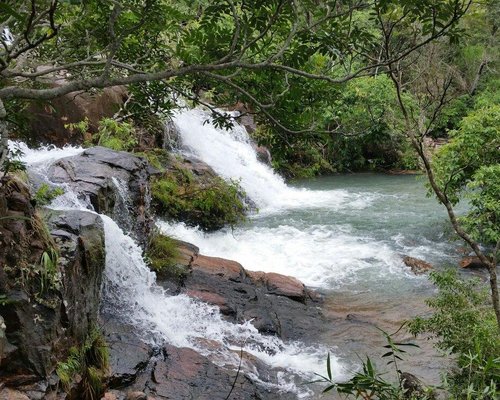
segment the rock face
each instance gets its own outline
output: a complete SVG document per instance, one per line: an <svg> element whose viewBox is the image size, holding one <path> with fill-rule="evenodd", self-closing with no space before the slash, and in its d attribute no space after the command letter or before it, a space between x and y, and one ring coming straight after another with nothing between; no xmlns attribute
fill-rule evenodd
<svg viewBox="0 0 500 400"><path fill-rule="evenodd" d="M476 256L469 256L462 258L462 259L459 264L461 268L487 268L487 266Z"/></svg>
<svg viewBox="0 0 500 400"><path fill-rule="evenodd" d="M37 143L48 144L54 144L58 146L62 146L66 144L81 144L86 139L83 133L76 130L72 130L66 127L69 123L76 123L88 119L90 132L96 132L100 119L107 117L112 117L119 109L126 97L126 90L122 87L111 87L95 93L71 93L56 99L52 100L50 106L38 104L31 104L26 113L29 118L31 136Z"/></svg>
<svg viewBox="0 0 500 400"><path fill-rule="evenodd" d="M227 398L234 383L230 398L241 400L255 400L259 399L276 400L283 398L281 394L257 385L242 372L238 376L236 371L219 366L213 363L206 357L189 348L179 348L169 345L165 345L152 357L149 362L137 375L135 382L123 389L117 389L110 391L109 395L118 400L139 399L161 399L182 400L189 399L212 400L223 400Z"/></svg>
<svg viewBox="0 0 500 400"><path fill-rule="evenodd" d="M103 147L95 147L87 150L78 155L62 159L51 166L48 172L48 179L56 183L66 183L84 201L88 200L96 212L106 214L112 218L126 231L131 233L140 243L144 244L151 228L152 220L149 210L149 177L156 172L143 158L137 157L129 153L111 150Z"/></svg>
<svg viewBox="0 0 500 400"><path fill-rule="evenodd" d="M17 386L30 384L51 375L57 362L64 357L70 345L86 336L89 327L96 324L99 305L99 292L104 263L104 240L102 226L94 214L80 211L57 213L47 217L49 222L36 213L31 203L28 188L19 181L3 179L0 189L0 218L8 217L0 221L0 294L2 298L0 313L4 321L3 355L0 359L0 383ZM58 246L60 256L56 264L49 267L41 262L41 255ZM33 391L43 393L48 386ZM50 229L56 239L51 239Z"/></svg>

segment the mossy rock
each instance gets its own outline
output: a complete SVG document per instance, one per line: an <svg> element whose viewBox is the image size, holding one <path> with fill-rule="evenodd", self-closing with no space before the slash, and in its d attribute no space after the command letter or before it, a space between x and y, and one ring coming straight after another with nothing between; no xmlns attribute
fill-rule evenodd
<svg viewBox="0 0 500 400"><path fill-rule="evenodd" d="M146 254L146 258L151 269L156 272L159 278L172 280L181 283L188 273L188 267L180 263L181 259L179 250L177 245L177 241L165 235L155 232L152 235L148 243Z"/></svg>
<svg viewBox="0 0 500 400"><path fill-rule="evenodd" d="M171 158L163 174L152 181L151 187L153 202L158 212L168 218L184 222L192 226L197 226L206 231L214 231L228 225L233 226L245 220L248 207L244 201L246 195L237 181L226 181L218 176L207 166L201 162Z"/></svg>

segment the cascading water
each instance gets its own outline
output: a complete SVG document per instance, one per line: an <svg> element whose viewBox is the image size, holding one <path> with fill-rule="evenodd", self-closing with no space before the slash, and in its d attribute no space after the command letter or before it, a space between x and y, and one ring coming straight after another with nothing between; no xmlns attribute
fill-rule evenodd
<svg viewBox="0 0 500 400"><path fill-rule="evenodd" d="M249 364L243 364L244 372L257 381L278 391L290 391L301 397L307 397L312 393L308 388L298 387L294 382L294 374L309 376L314 372L323 373L325 355L330 349L324 346L316 346L308 347L298 342L284 342L277 337L261 335L249 321L243 324L233 324L226 321L221 317L218 308L190 298L184 295L171 296L162 288L156 284L156 276L147 266L142 257L142 250L131 237L125 234L111 218L101 214L104 226L106 253L106 264L103 288L103 313L115 316L132 325L142 333L143 340L160 345L165 342L180 347L190 347L211 358L216 364L237 367L239 360L238 352L242 346L246 352L258 358L277 370L275 376L278 382L266 382L260 379L257 370ZM60 149L51 147L33 150L21 143L10 143L11 146L21 149L24 153L23 160L27 165L31 174L45 178L47 169L58 159L79 154L84 149L72 147ZM92 212L90 203L78 197L69 187L65 187L66 192L51 204L52 208L63 210L72 209L86 210ZM127 204L128 194L121 181L114 181L124 206ZM344 369L336 357L332 355L332 364L338 378L344 377ZM289 371L285 375L281 371Z"/></svg>
<svg viewBox="0 0 500 400"><path fill-rule="evenodd" d="M419 281L404 268L400 254L408 254L433 261L442 255L442 246L431 243L426 246L414 231L407 235L396 229L384 230L384 221L391 223L390 218L403 218L410 214L406 208L403 216L398 216L396 208L403 207L408 200L405 193L396 187L386 188L382 178L368 176L365 183L358 188L341 188L342 178L331 181L315 190L289 186L268 166L258 161L257 156L244 127L235 123L232 130L219 129L209 122L210 114L201 108L176 113L174 120L179 129L184 151L197 157L209 164L216 172L228 179L237 179L250 198L257 203L259 213L250 217L249 224L234 229L208 234L182 224L158 222L159 227L166 233L195 244L203 254L226 257L240 262L245 268L292 275L313 287L333 288L350 282L355 284L361 281L386 281L391 274L399 281L406 280ZM416 186L419 191L414 193L416 202L423 192L407 177L392 177L405 179L402 183L414 192ZM372 221L371 213L376 213L377 218ZM426 206L424 195L421 203ZM418 239L419 246L414 245Z"/></svg>

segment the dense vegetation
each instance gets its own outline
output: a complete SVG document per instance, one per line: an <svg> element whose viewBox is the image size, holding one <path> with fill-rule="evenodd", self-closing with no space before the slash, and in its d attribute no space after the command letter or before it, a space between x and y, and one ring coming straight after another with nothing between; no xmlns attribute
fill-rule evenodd
<svg viewBox="0 0 500 400"><path fill-rule="evenodd" d="M495 398L498 379L498 336L500 328L500 304L497 279L497 263L500 250L500 110L498 25L500 10L498 1L439 0L265 1L148 0L28 1L7 0L0 3L0 26L3 31L0 49L0 162L4 173L14 165L5 145L9 134L25 129L25 111L31 102L41 102L50 109L49 100L77 91L102 89L109 86L126 85L129 98L114 119L103 120L91 140L96 144L127 151L138 150L137 127L155 130L161 120L167 117L180 97L191 105L204 105L212 110L215 123L227 127L233 120L213 106L228 107L243 101L259 123L253 138L272 149L274 166L288 177L308 177L324 173L380 169L422 169L429 177L429 192L445 205L454 230L488 268L491 298L482 297L473 285L442 276L433 277L442 294L429 304L437 311L431 319L414 321L413 332L429 331L439 338L439 347L450 349L458 356L458 371L449 376L451 398ZM202 185L180 166L160 175L153 184L153 196L159 211L209 230L244 220L245 207L237 182L214 181L209 185ZM175 251L168 239L157 237L150 245L150 264L158 270L172 266L159 264L158 258L175 259ZM467 215L458 217L453 209L464 197L470 205ZM58 194L42 187L36 198L41 205ZM85 120L69 128L88 131ZM72 363L81 363L81 354L75 351ZM456 301L464 305L460 311L449 307ZM434 150L437 138L446 143ZM154 151L145 153L154 162Z"/></svg>

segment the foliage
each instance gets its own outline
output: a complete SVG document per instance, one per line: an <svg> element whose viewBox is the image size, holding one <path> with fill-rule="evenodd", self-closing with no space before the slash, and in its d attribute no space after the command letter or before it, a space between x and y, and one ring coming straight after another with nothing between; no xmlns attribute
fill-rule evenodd
<svg viewBox="0 0 500 400"><path fill-rule="evenodd" d="M236 180L227 182L221 178L216 176L205 182L198 181L191 171L180 166L176 166L172 171L165 172L162 176L153 180L151 187L153 199L161 212L172 218L184 221L192 225L196 225L205 230L214 230L219 229L226 225L232 226L245 220L245 214L247 208L243 201L244 193Z"/></svg>
<svg viewBox="0 0 500 400"><path fill-rule="evenodd" d="M414 334L429 333L437 339L437 347L442 350L449 351L456 356L457 364L457 370L448 372L447 380L452 398L461 399L495 399L498 394L498 382L500 382L500 336L497 330L495 315L489 304L487 292L483 289L480 281L476 279L460 279L454 268L444 272L431 272L431 279L439 289L437 296L428 300L428 305L435 311L429 318L418 317L409 324L410 331Z"/></svg>
<svg viewBox="0 0 500 400"><path fill-rule="evenodd" d="M50 204L55 198L64 194L64 189L61 187L57 187L51 188L48 184L44 183L38 189L33 197L35 200L37 205L42 206Z"/></svg>
<svg viewBox="0 0 500 400"><path fill-rule="evenodd" d="M119 151L131 151L137 144L134 127L130 123L124 122L118 122L110 118L104 118L99 123L98 133L95 135L95 139L98 145L110 148Z"/></svg>
<svg viewBox="0 0 500 400"><path fill-rule="evenodd" d="M458 129L450 132L450 142L439 149L433 160L433 166L438 184L451 202L455 204L459 202L464 191L470 203L469 213L462 219L474 239L485 244L495 244L500 238L500 201L498 196L500 176L500 119L500 104L480 108L471 112L462 120Z"/></svg>
<svg viewBox="0 0 500 400"><path fill-rule="evenodd" d="M73 385L79 385L81 395L84 400L93 400L100 399L104 390L104 381L109 368L109 357L107 345L101 333L97 328L93 328L84 341L79 347L72 347L65 362L59 362L56 368L56 372L60 379L64 389L69 393ZM77 377L82 378L79 383L75 382Z"/></svg>
<svg viewBox="0 0 500 400"><path fill-rule="evenodd" d="M320 378L312 383L318 382L328 384L322 393L326 393L334 390L340 394L344 394L348 398L371 400L401 400L405 399L410 400L426 400L434 398L431 388L418 387L411 387L407 381L411 379L409 375L402 372L398 366L398 361L404 360L402 357L406 352L403 347L419 347L412 343L394 342L393 336L381 330L387 342L384 346L385 352L381 357L388 360L386 365L392 365L396 373L397 379L396 383L386 380L383 373L378 372L372 360L368 357L363 361L361 370L356 372L352 378L345 382L335 382L332 372L330 354L328 354L327 361L327 376L319 375Z"/></svg>

